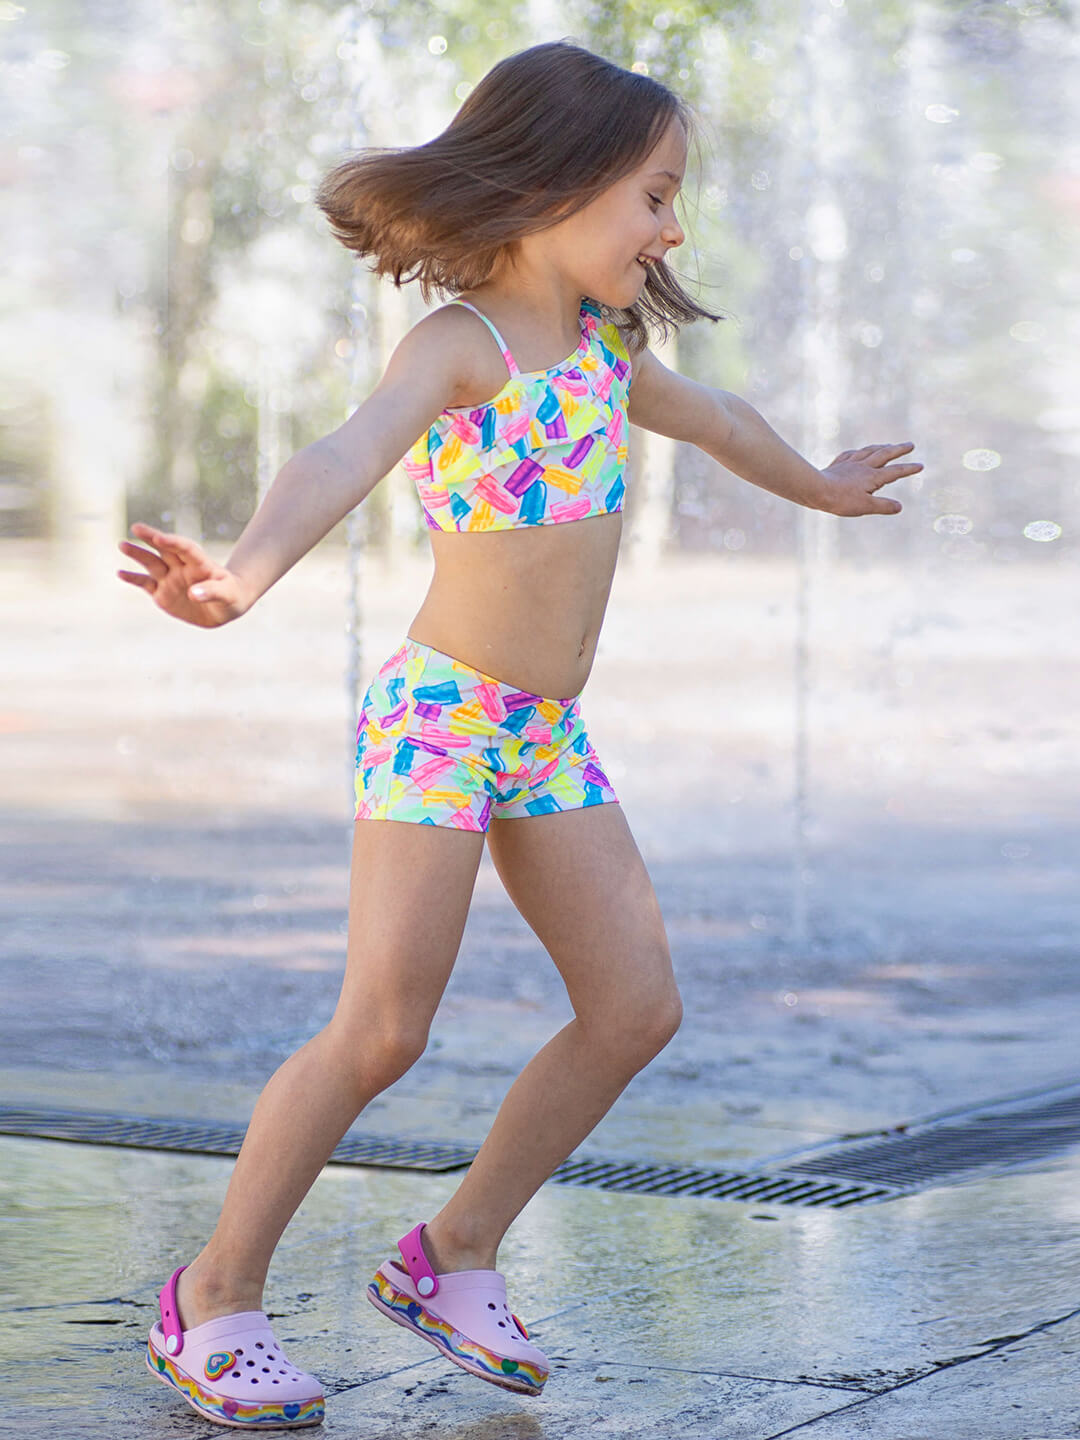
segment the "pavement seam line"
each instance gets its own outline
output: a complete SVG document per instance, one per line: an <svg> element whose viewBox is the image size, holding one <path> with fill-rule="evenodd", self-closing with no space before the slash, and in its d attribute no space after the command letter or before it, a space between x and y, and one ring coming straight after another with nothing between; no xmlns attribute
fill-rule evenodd
<svg viewBox="0 0 1080 1440"><path fill-rule="evenodd" d="M594 1365L599 1368L626 1368L636 1370L652 1370L668 1373L715 1376L719 1378L734 1378L766 1384L804 1386L853 1392L859 1389L858 1385L816 1380L811 1377L793 1380L782 1377L757 1375L713 1369L669 1366L627 1361L599 1360L581 1363Z"/></svg>
<svg viewBox="0 0 1080 1440"><path fill-rule="evenodd" d="M1080 1306L1063 1315L1038 1324L1025 1331L988 1346L977 1354L962 1355L943 1362L919 1375L908 1378L847 1405L774 1433L762 1440L779 1440L798 1431L807 1429L821 1421L873 1402L898 1390L915 1384L963 1364L981 1360L1032 1336L1066 1322L1080 1314Z"/></svg>

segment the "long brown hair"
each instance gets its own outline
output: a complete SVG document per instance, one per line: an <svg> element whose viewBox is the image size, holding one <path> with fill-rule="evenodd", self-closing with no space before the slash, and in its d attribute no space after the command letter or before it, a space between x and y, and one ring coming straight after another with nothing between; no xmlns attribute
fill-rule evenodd
<svg viewBox="0 0 1080 1440"><path fill-rule="evenodd" d="M392 276L395 286L418 279L425 303L437 294L457 294L485 284L504 249L512 253L520 237L547 228L577 211L640 164L661 139L673 117L680 120L689 140L695 133L692 111L684 100L654 78L622 68L578 45L562 40L538 44L499 60L471 91L443 133L419 146L371 148L355 153L324 176L314 197L337 238L360 257L371 257L374 274ZM647 324L666 337L669 329L702 318L727 319L702 307L686 293L665 261L648 267L643 293L631 308L610 311L615 322L637 348L649 342Z"/></svg>

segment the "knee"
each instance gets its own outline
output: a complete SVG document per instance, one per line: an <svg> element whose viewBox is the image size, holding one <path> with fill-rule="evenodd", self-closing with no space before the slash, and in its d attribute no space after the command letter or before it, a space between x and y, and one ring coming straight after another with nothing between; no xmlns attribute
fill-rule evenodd
<svg viewBox="0 0 1080 1440"><path fill-rule="evenodd" d="M385 1021L373 1024L370 1020L358 1033L342 1029L335 1032L333 1021L328 1029L332 1036L339 1062L360 1095L367 1096L383 1090L404 1076L422 1056L427 1046L428 1034L426 1026L418 1026L414 1023Z"/></svg>
<svg viewBox="0 0 1080 1440"><path fill-rule="evenodd" d="M683 1007L678 988L672 982L661 987L643 989L634 993L622 993L617 1001L606 1007L588 1022L596 1043L614 1052L613 1059L635 1072L660 1053L678 1031L683 1017Z"/></svg>
<svg viewBox="0 0 1080 1440"><path fill-rule="evenodd" d="M673 983L669 987L651 997L648 1007L642 1014L640 1022L640 1032L643 1048L652 1057L666 1047L680 1027L683 1017L683 1004L678 990Z"/></svg>
<svg viewBox="0 0 1080 1440"><path fill-rule="evenodd" d="M369 1064L374 1067L378 1078L385 1084L390 1084L405 1075L422 1056L428 1043L428 1029L406 1024L374 1033L363 1041L363 1047L369 1051Z"/></svg>

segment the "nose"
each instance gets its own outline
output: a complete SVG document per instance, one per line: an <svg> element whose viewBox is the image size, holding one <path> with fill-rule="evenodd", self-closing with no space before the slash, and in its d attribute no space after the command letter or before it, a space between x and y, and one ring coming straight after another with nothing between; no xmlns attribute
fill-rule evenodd
<svg viewBox="0 0 1080 1440"><path fill-rule="evenodd" d="M685 234L673 212L670 221L663 226L661 234L664 243L672 247L677 247L685 241Z"/></svg>

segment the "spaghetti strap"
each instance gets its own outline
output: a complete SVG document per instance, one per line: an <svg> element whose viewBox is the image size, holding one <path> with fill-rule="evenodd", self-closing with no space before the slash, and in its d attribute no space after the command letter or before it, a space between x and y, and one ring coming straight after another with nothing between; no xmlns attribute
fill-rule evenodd
<svg viewBox="0 0 1080 1440"><path fill-rule="evenodd" d="M470 302L455 297L448 302L462 305L470 309L482 319L489 329L499 346L510 373L510 379L521 373L516 361L501 335L491 320L481 311Z"/></svg>

